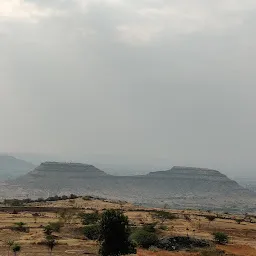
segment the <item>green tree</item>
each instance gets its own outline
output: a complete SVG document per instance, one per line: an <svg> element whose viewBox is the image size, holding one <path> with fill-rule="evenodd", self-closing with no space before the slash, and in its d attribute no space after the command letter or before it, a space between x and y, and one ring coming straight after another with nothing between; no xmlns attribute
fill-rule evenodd
<svg viewBox="0 0 256 256"><path fill-rule="evenodd" d="M9 240L7 241L8 249L8 256L10 255L10 251L13 245L14 245L14 241L13 240Z"/></svg>
<svg viewBox="0 0 256 256"><path fill-rule="evenodd" d="M44 234L47 236L51 236L53 232L53 228L49 223L48 225L44 227Z"/></svg>
<svg viewBox="0 0 256 256"><path fill-rule="evenodd" d="M53 249L56 245L57 244L56 241L53 236L49 235L47 236L46 237L46 244L48 248L49 252L49 255L51 256L52 254Z"/></svg>
<svg viewBox="0 0 256 256"><path fill-rule="evenodd" d="M19 244L13 244L12 249L12 250L14 254L14 256L16 256L19 251L20 253L21 247Z"/></svg>
<svg viewBox="0 0 256 256"><path fill-rule="evenodd" d="M209 215L205 216L206 218L209 222L208 223L208 227L209 227L211 222L213 222L216 218L216 216L212 215Z"/></svg>
<svg viewBox="0 0 256 256"><path fill-rule="evenodd" d="M99 254L103 256L115 256L129 254L136 253L135 245L131 243L129 239L130 234L130 230L129 226L128 217L123 214L120 210L116 210L110 209L112 210L106 210L102 215L100 223L100 237L99 239L101 243Z"/></svg>

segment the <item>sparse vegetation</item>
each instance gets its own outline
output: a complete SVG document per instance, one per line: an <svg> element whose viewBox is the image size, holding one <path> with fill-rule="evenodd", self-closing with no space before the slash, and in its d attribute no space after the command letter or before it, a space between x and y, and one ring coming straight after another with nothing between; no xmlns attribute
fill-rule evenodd
<svg viewBox="0 0 256 256"><path fill-rule="evenodd" d="M143 230L151 233L155 233L156 232L156 228L155 228L157 223L147 223L149 224L144 224L142 228Z"/></svg>
<svg viewBox="0 0 256 256"><path fill-rule="evenodd" d="M91 213L83 213L79 214L80 219L81 218L83 226L84 225L88 225L97 223L99 221L101 216L98 211L95 211Z"/></svg>
<svg viewBox="0 0 256 256"><path fill-rule="evenodd" d="M88 239L93 240L98 240L100 235L100 228L99 224L90 224L92 225L88 225L84 227L84 234Z"/></svg>
<svg viewBox="0 0 256 256"><path fill-rule="evenodd" d="M56 241L53 236L49 235L47 236L46 237L46 244L48 248L49 252L49 255L51 256L52 254L53 249L56 245L57 244Z"/></svg>
<svg viewBox="0 0 256 256"><path fill-rule="evenodd" d="M15 223L13 227L11 229L15 231L24 232L29 232L29 227L27 227L25 223L21 222L16 222L18 223Z"/></svg>
<svg viewBox="0 0 256 256"><path fill-rule="evenodd" d="M158 240L158 238L156 234L151 232L149 232L143 229L137 229L130 237L131 240L135 242L137 246L139 246L143 248L147 248L147 249L151 246L155 246L157 244Z"/></svg>
<svg viewBox="0 0 256 256"><path fill-rule="evenodd" d="M227 244L229 242L229 238L227 234L223 232L215 232L217 233L213 233L214 239L215 242L219 244Z"/></svg>
<svg viewBox="0 0 256 256"><path fill-rule="evenodd" d="M165 221L169 220L173 220L178 218L177 217L175 214L165 211L156 211L153 215L155 218L160 220L161 222L162 225Z"/></svg>
<svg viewBox="0 0 256 256"><path fill-rule="evenodd" d="M73 211L69 209L62 209L64 210L59 211L57 215L58 215L59 222L65 224L70 224L74 219L75 218L77 217L77 214Z"/></svg>
<svg viewBox="0 0 256 256"><path fill-rule="evenodd" d="M164 225L160 225L159 228L161 230L167 231L168 230L168 226Z"/></svg>
<svg viewBox="0 0 256 256"><path fill-rule="evenodd" d="M14 241L13 240L9 240L7 241L8 251L8 256L10 255L10 252L13 245L14 245Z"/></svg>
<svg viewBox="0 0 256 256"><path fill-rule="evenodd" d="M47 237L48 236L52 235L53 231L53 229L51 225L49 223L48 225L44 227L44 233Z"/></svg>
<svg viewBox="0 0 256 256"><path fill-rule="evenodd" d="M70 204L69 199L64 202L56 202L47 203L47 207L42 201L42 206L37 203L33 207L33 203L25 208L19 207L11 207L5 212L0 212L1 228L1 235L6 236L4 242L0 244L0 250L3 255L17 255L19 251L14 252L13 248L16 243L14 240L22 245L22 255L34 255L43 256L47 255L46 247L50 255L65 255L65 252L76 255L84 253L95 255L99 245L101 255L115 255L118 250L118 255L135 252L135 247L138 246L138 256L178 255L180 250L189 250L185 255L210 256L232 256L225 248L236 250L235 244L237 240L246 241L247 244L254 241L255 231L254 216L248 215L234 215L226 216L222 213L214 213L208 214L202 210L200 211L189 210L179 211L165 211L173 215L169 220L166 215L158 217L161 210L131 207L124 207L120 210L121 206L120 202L113 203L111 200L100 200L89 202L81 198L77 199L71 199L74 203ZM215 246L207 249L198 249L203 244L211 245L207 239L205 244L202 238L212 236L207 227L209 221L206 215L213 215L222 220L215 223L215 229L223 231L213 235L214 240L218 244L226 244L228 240L226 232L227 231L234 236L234 244L222 247L226 252L215 249ZM235 255L239 256L256 255L256 250L248 246L243 246L245 253L236 253ZM68 225L65 225L64 220L68 216L72 217L72 222L67 221ZM118 210L106 210L102 215L102 210L109 207L120 209ZM246 222L244 225L236 225L239 220ZM26 234L20 233L24 228L30 231ZM173 217L181 216L179 220L172 222ZM59 216L62 211L65 212L63 219ZM198 221L202 223L200 230L197 225ZM74 205L78 205L79 210L74 209ZM83 219L86 225L82 226L81 223ZM112 213L106 217L107 211ZM173 254L166 252L174 250ZM14 209L18 211L12 215ZM35 212L37 220L35 221L34 217ZM189 216L190 221L184 216ZM65 213L73 212L70 215ZM223 232L226 236L220 235ZM164 224L161 223L164 218Z"/></svg>
<svg viewBox="0 0 256 256"><path fill-rule="evenodd" d="M19 252L21 251L21 246L18 244L14 243L12 246L12 250L14 254L14 256L16 256L18 253Z"/></svg>

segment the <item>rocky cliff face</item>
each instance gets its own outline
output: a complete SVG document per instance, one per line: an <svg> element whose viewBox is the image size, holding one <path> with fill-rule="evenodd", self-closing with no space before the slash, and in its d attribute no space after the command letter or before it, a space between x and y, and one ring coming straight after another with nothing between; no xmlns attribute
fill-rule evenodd
<svg viewBox="0 0 256 256"><path fill-rule="evenodd" d="M244 208L249 208L256 211L256 194L245 189L216 170L184 167L174 167L170 170L150 173L148 175L120 177L109 175L91 165L68 163L56 163L48 162L42 164L33 171L22 177L12 183L29 190L29 194L36 191L44 196L59 194L75 193L75 194L100 196L109 198L125 200L140 204L151 206L158 206L162 207L167 203L169 207L182 208L198 208L217 209L238 210Z"/></svg>

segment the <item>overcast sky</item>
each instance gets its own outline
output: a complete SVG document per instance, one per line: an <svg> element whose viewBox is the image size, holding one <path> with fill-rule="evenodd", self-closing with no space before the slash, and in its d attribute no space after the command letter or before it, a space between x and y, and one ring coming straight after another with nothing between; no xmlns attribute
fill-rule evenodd
<svg viewBox="0 0 256 256"><path fill-rule="evenodd" d="M239 171L250 170L254 174L256 145L256 32L256 0L250 0L120 0L0 0L0 115L1 119L0 152L31 152L41 154L52 154L74 160L81 159L87 155L127 156L130 160L147 159L164 159L175 165L188 165Z"/></svg>

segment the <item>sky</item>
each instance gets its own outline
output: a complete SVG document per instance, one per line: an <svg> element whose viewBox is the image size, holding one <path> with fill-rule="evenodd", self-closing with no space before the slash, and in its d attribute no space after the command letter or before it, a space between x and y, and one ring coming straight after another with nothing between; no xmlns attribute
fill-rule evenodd
<svg viewBox="0 0 256 256"><path fill-rule="evenodd" d="M256 128L256 88L255 84L256 80L256 0L183 0L0 0L0 152L30 153L57 156L63 159L78 161L89 161L94 158L111 165L116 161L120 164L134 163L145 165L183 165L213 168L236 174L247 172L255 176Z"/></svg>

